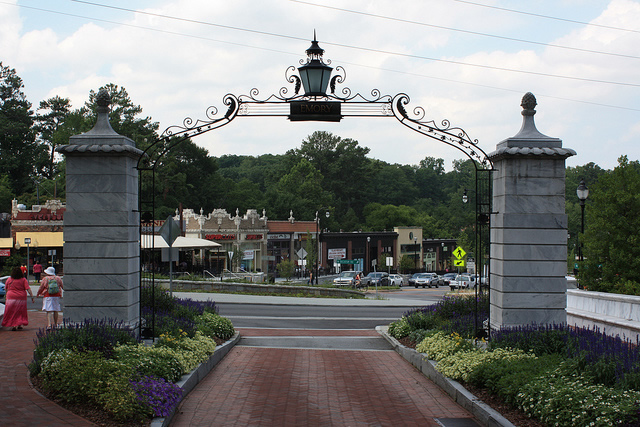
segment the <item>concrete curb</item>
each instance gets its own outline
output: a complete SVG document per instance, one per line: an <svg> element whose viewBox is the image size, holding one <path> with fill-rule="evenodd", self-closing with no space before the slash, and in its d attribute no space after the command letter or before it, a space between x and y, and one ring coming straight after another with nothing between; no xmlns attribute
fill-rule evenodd
<svg viewBox="0 0 640 427"><path fill-rule="evenodd" d="M377 326L376 329L392 346L397 353L419 370L464 408L473 414L476 419L485 427L515 427L512 423L488 405L477 398L459 383L446 377L435 369L436 363L435 361L425 359L423 355L415 350L407 347L401 344L387 333L388 326Z"/></svg>
<svg viewBox="0 0 640 427"><path fill-rule="evenodd" d="M202 363L191 372L182 376L181 380L175 383L185 391L181 400L185 398L195 387L199 382L203 380L206 376L226 355L235 345L240 340L240 335L237 331L234 337L217 347L208 360ZM176 405L173 411L166 417L158 417L153 419L150 424L151 427L168 427L179 405Z"/></svg>

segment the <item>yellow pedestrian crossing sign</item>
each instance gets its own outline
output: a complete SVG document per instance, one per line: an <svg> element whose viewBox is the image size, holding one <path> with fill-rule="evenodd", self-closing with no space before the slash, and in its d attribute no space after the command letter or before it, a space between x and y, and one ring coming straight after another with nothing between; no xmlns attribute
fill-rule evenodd
<svg viewBox="0 0 640 427"><path fill-rule="evenodd" d="M466 250L465 252L459 245L453 252L453 254L458 260L462 260L466 254Z"/></svg>
<svg viewBox="0 0 640 427"><path fill-rule="evenodd" d="M457 267L464 267L465 265L465 261L462 259L458 259L454 260L454 266Z"/></svg>

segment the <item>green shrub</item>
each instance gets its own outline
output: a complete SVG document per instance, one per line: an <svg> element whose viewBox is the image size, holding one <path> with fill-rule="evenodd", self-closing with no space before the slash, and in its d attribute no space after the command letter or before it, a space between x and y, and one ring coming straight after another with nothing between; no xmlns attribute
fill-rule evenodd
<svg viewBox="0 0 640 427"><path fill-rule="evenodd" d="M214 336L224 340L227 340L231 338L235 335L235 330L231 321L230 320L215 313L206 312L195 318L198 330L207 336L214 337Z"/></svg>
<svg viewBox="0 0 640 427"><path fill-rule="evenodd" d="M415 343L419 343L423 341L427 336L432 336L435 332L432 328L432 330L419 329L417 330L411 331L408 336L409 340Z"/></svg>
<svg viewBox="0 0 640 427"><path fill-rule="evenodd" d="M556 370L523 386L521 391L516 398L518 405L527 415L536 417L545 424L557 426L610 426L617 425L618 421L634 413L640 400L640 392L617 390L607 386L591 384L589 380L579 375L566 375L567 368L561 364Z"/></svg>
<svg viewBox="0 0 640 427"><path fill-rule="evenodd" d="M416 350L421 353L425 353L426 357L433 360L439 361L446 357L458 352L464 352L476 350L473 343L468 340L463 338L456 334L448 335L442 332L436 332L435 334L428 336L416 346Z"/></svg>
<svg viewBox="0 0 640 427"><path fill-rule="evenodd" d="M37 333L33 360L29 367L31 374L36 376L40 371L40 364L53 351L65 349L74 349L80 351L97 351L101 353L107 358L113 357L114 347L120 344L129 344L137 342L133 333L121 323L113 321L98 321L89 319L80 324L70 324L66 323L62 326L51 331L41 331Z"/></svg>
<svg viewBox="0 0 640 427"><path fill-rule="evenodd" d="M486 388L492 393L501 396L508 404L516 405L516 398L521 389L527 384L553 370L558 366L562 359L560 355L554 355L545 355L534 358L530 357L514 359L489 359L478 365L468 376L467 381L474 386Z"/></svg>
<svg viewBox="0 0 640 427"><path fill-rule="evenodd" d="M403 317L397 321L393 322L389 325L388 330L389 335L397 339L403 338L409 335L411 329L407 321L406 317Z"/></svg>
<svg viewBox="0 0 640 427"><path fill-rule="evenodd" d="M131 419L139 420L148 416L148 409L144 408L136 399L136 395L129 383L129 379L134 375L133 369L125 364L112 360L106 359L102 353L96 351L76 352L67 349L60 351L55 351L49 354L42 363L41 379L43 388L47 391L56 395L59 399L71 403L83 403L104 409L119 421Z"/></svg>
<svg viewBox="0 0 640 427"><path fill-rule="evenodd" d="M150 346L143 344L116 346L115 353L117 360L129 366L136 372L138 376L151 376L163 378L172 382L177 382L181 377L183 373L182 365L175 355L167 351L167 349L162 347Z"/></svg>
<svg viewBox="0 0 640 427"><path fill-rule="evenodd" d="M535 355L525 353L521 350L503 349L497 349L494 351L485 351L474 348L469 350L460 351L443 358L437 364L436 369L446 376L453 379L466 382L473 373L480 365L496 360L504 361L511 363L524 359L535 359Z"/></svg>
<svg viewBox="0 0 640 427"><path fill-rule="evenodd" d="M201 332L197 332L195 337L191 338L187 337L180 338L176 338L172 336L161 336L155 346L167 348L166 352L174 356L179 362L182 368L183 373L188 373L201 363L208 359L209 355L214 353L216 345L215 341L211 338L204 336Z"/></svg>
<svg viewBox="0 0 640 427"><path fill-rule="evenodd" d="M532 352L539 356L546 354L560 354L565 355L567 352L567 347L570 334L569 329L561 325L527 325L522 327L508 328L494 332L491 337L490 345L490 349L501 348L518 348L526 352Z"/></svg>
<svg viewBox="0 0 640 427"><path fill-rule="evenodd" d="M438 318L433 313L420 311L417 311L410 314L406 317L407 322L411 329L412 330L424 330L433 329L438 323Z"/></svg>

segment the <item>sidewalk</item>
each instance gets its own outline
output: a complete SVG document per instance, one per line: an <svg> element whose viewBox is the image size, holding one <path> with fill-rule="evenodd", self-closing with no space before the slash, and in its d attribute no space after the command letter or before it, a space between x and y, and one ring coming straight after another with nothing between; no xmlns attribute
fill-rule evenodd
<svg viewBox="0 0 640 427"><path fill-rule="evenodd" d="M39 329L46 327L46 314L38 311L29 311L29 324L23 331L12 331L8 328L0 329L0 386L0 425L25 427L38 426L90 426L94 424L66 410L42 396L31 387L29 381L29 374L27 366L32 359L36 334Z"/></svg>

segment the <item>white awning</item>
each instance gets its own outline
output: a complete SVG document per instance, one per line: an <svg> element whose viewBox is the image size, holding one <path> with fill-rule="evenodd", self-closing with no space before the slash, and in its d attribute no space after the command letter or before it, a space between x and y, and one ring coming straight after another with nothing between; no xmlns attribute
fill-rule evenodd
<svg viewBox="0 0 640 427"><path fill-rule="evenodd" d="M215 242L209 240L197 238L178 236L172 246L173 248L188 249L213 248L223 246ZM153 247L156 249L168 248L169 246L161 235L141 235L142 249L147 249Z"/></svg>

